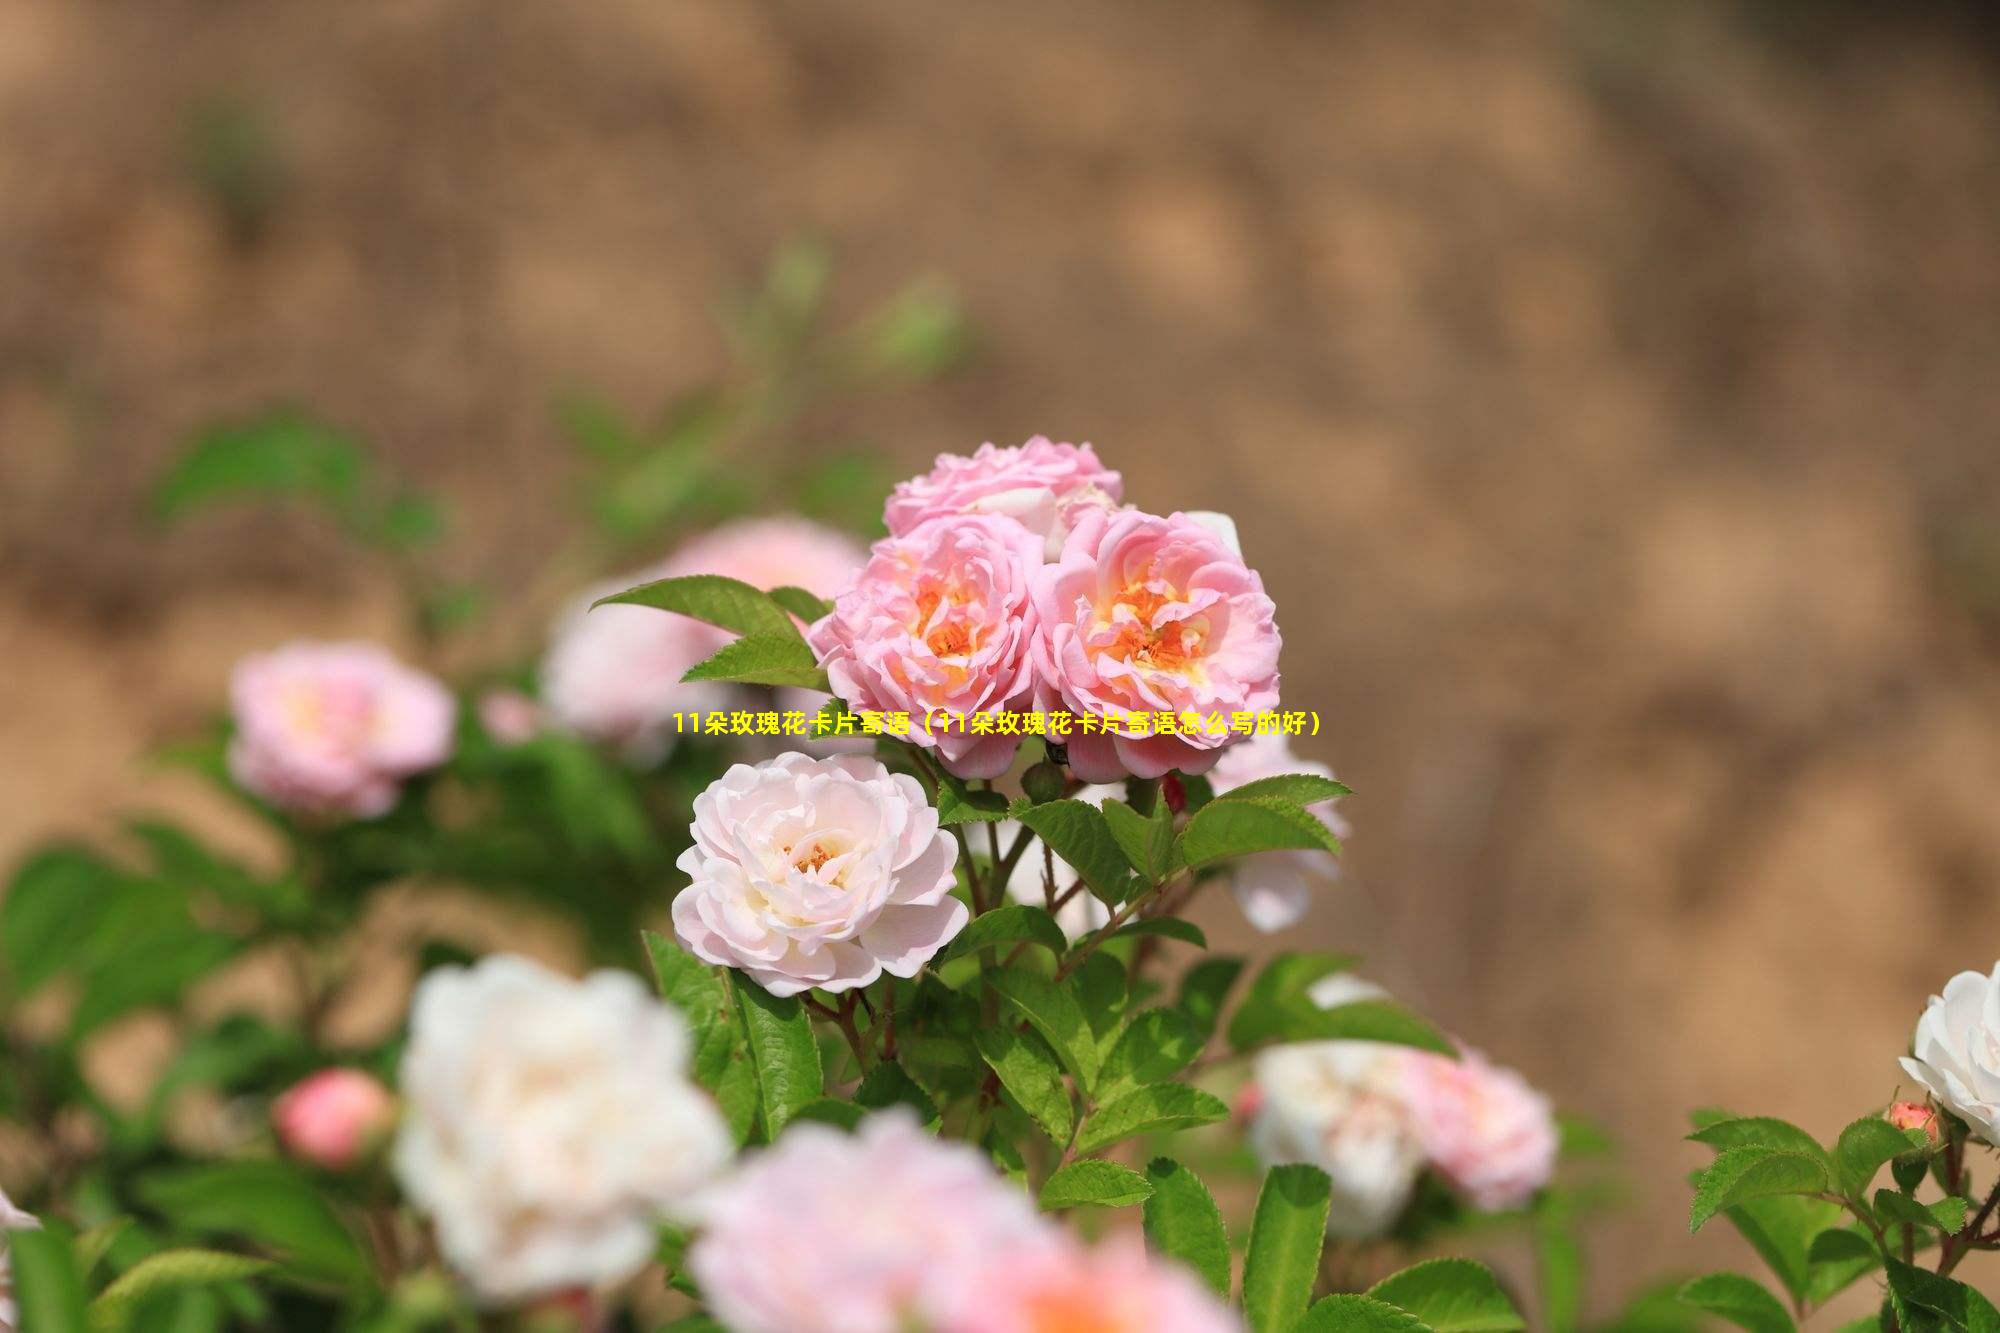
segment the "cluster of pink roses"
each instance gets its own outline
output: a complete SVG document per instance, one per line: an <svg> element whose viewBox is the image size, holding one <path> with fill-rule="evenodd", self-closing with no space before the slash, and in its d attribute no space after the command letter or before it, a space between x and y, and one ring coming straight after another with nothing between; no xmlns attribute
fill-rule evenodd
<svg viewBox="0 0 2000 1333"><path fill-rule="evenodd" d="M875 1113L851 1135L823 1125L802 1122L708 1193L698 1207L703 1232L689 1252L689 1265L712 1311L734 1333L894 1333L917 1326L939 1333L1038 1333L1053 1329L1090 1330L1094 1333L1231 1333L1241 1325L1188 1271L1149 1256L1135 1240L1088 1248L1036 1212L1025 1194L996 1175L979 1150L928 1136L906 1110Z"/></svg>
<svg viewBox="0 0 2000 1333"><path fill-rule="evenodd" d="M1101 465L1090 446L1054 443L1039 437L1014 448L983 447L970 457L940 456L932 472L896 487L884 514L890 532L807 635L836 693L853 709L924 716L939 711L963 716L1039 709L1119 719L1135 713L1265 711L1277 704L1279 639L1273 604L1236 545L1233 525L1219 515L1153 515L1119 505L1123 479ZM1229 735L1129 735L1074 734L1067 753L1074 774L1091 783L1209 769ZM1021 737L998 733L911 734L913 743L937 750L946 767L962 777L991 778L1006 771Z"/></svg>

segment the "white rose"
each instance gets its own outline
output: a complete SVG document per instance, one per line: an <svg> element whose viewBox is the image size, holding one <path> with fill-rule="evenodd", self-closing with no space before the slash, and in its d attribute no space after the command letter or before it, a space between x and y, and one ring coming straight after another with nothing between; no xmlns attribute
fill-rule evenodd
<svg viewBox="0 0 2000 1333"><path fill-rule="evenodd" d="M495 956L472 968L435 970L417 990L400 1078L408 1107L395 1150L395 1172L411 1200L434 1218L442 1253L487 1305L507 1305L550 1290L613 1284L641 1270L653 1255L659 1218L680 1213L692 1191L709 1181L734 1150L727 1127L709 1098L686 1077L690 1043L682 1018L626 973L603 971L574 982L521 957Z"/></svg>
<svg viewBox="0 0 2000 1333"><path fill-rule="evenodd" d="M1404 1210L1426 1162L1402 1089L1402 1066L1399 1048L1372 1042L1332 1041L1281 1045L1261 1053L1256 1062L1257 1109L1248 1134L1251 1147L1265 1164L1306 1163L1325 1169L1333 1182L1327 1234L1342 1239L1369 1239L1386 1233ZM1385 997L1379 987L1338 973L1315 986L1311 996L1324 1007Z"/></svg>
<svg viewBox="0 0 2000 1333"><path fill-rule="evenodd" d="M9 1256L7 1250L5 1233L9 1231L39 1229L41 1224L37 1218L15 1206L4 1193L0 1193L0 1333L14 1333L18 1326L18 1310L14 1297Z"/></svg>
<svg viewBox="0 0 2000 1333"><path fill-rule="evenodd" d="M1956 975L1945 985L1942 994L1931 998L1916 1027L1912 1042L1912 1056L1902 1059L1903 1068L1932 1094L1936 1101L1968 1123L1976 1136L2000 1147L2000 963L1989 976L1969 971Z"/></svg>

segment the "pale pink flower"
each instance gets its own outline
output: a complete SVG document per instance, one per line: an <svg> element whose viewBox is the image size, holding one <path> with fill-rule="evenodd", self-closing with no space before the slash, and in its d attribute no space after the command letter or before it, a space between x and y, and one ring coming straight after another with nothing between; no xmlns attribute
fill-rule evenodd
<svg viewBox="0 0 2000 1333"><path fill-rule="evenodd" d="M623 1282L653 1259L662 1218L686 1216L696 1192L712 1180L735 1150L729 1129L712 1100L688 1075L692 1042L682 1017L629 973L605 970L574 981L525 958L498 954L467 968L441 968L428 972L415 995L400 1077L406 1104L392 1162L407 1199L433 1219L441 1252L485 1306L517 1305L534 1297Z"/></svg>
<svg viewBox="0 0 2000 1333"><path fill-rule="evenodd" d="M1243 1324L1191 1273L1171 1260L1150 1256L1137 1237L1124 1236L1088 1249L1070 1237L1013 1251L997 1251L954 1289L935 1326L940 1333L1238 1333Z"/></svg>
<svg viewBox="0 0 2000 1333"><path fill-rule="evenodd" d="M396 1116L395 1097L381 1082L365 1072L350 1068L329 1068L307 1077L277 1098L272 1107L273 1123L280 1142L292 1155L331 1171L343 1171L354 1165L386 1136Z"/></svg>
<svg viewBox="0 0 2000 1333"><path fill-rule="evenodd" d="M534 738L542 724L542 712L535 700L519 690L496 688L483 692L478 701L477 710L481 725L495 742L504 746L521 745Z"/></svg>
<svg viewBox="0 0 2000 1333"><path fill-rule="evenodd" d="M1431 1166L1450 1185L1481 1210L1498 1211L1524 1206L1551 1179L1560 1141L1550 1102L1517 1072L1490 1064L1481 1053L1467 1048L1457 1060L1424 1052L1406 1052L1404 1094Z"/></svg>
<svg viewBox="0 0 2000 1333"><path fill-rule="evenodd" d="M1258 853L1233 863L1228 875L1229 886L1248 923L1266 934L1288 929L1306 915L1315 885L1339 878L1339 862L1332 854L1310 848ZM1330 779L1335 775L1326 765L1294 756L1286 735L1268 732L1234 744L1223 750L1209 778L1217 795L1263 778L1291 774L1309 774ZM1337 838L1347 838L1350 826L1334 809L1334 799L1308 806Z"/></svg>
<svg viewBox="0 0 2000 1333"><path fill-rule="evenodd" d="M1000 514L1018 521L1043 539L1045 558L1054 559L1079 516L1087 510L1115 508L1122 495L1121 474L1103 467L1089 444L1054 443L1039 435L1019 446L1000 448L986 442L971 456L939 454L932 472L897 485L886 504L884 518L891 535L903 536L930 519L974 513Z"/></svg>
<svg viewBox="0 0 2000 1333"><path fill-rule="evenodd" d="M442 764L452 753L455 705L450 692L434 678L400 664L384 649L368 643L298 643L242 660L232 674L230 689L235 730L228 757L231 774L242 787L279 808L309 815L373 818L393 807L404 779Z"/></svg>
<svg viewBox="0 0 2000 1333"><path fill-rule="evenodd" d="M667 559L661 577L713 574L732 578L764 591L783 586L796 586L823 598L832 598L868 557L860 543L838 532L793 514L733 521L690 539Z"/></svg>
<svg viewBox="0 0 2000 1333"><path fill-rule="evenodd" d="M917 782L866 756L840 755L819 758L792 751L757 765L737 764L694 800L693 845L676 862L691 881L672 902L675 933L686 948L707 962L742 969L770 993L783 996L814 988L839 991L872 983L884 972L910 978L967 923L968 908L952 895L957 850Z"/></svg>
<svg viewBox="0 0 2000 1333"><path fill-rule="evenodd" d="M924 1132L911 1113L898 1109L873 1114L850 1135L823 1124L795 1121L773 1145L703 1197L703 1231L688 1253L688 1265L714 1315L734 1333L901 1333L911 1327L926 1327L939 1299L963 1284L988 1255L1043 1243L1047 1228L1023 1193L998 1177L982 1154L968 1145L940 1140Z"/></svg>
<svg viewBox="0 0 2000 1333"><path fill-rule="evenodd" d="M833 689L853 710L909 714L911 742L937 751L948 769L961 776L990 778L1005 772L1023 737L1017 734L969 731L975 714L997 728L998 715L1029 706L1034 692L1030 645L1036 624L1031 582L1041 560L1038 538L1016 523L993 515L935 518L906 533L877 542L866 565L836 598L833 611L811 627L807 638L826 670ZM931 731L924 728L926 718L941 719Z"/></svg>
<svg viewBox="0 0 2000 1333"><path fill-rule="evenodd" d="M1071 769L1086 782L1109 782L1128 774L1154 779L1173 769L1199 774L1212 766L1231 737L1201 729L1182 734L1128 736L1126 721L1135 714L1194 713L1202 717L1271 710L1278 702L1280 636L1260 578L1212 528L1183 514L1161 517L1130 510L1083 514L1057 561L1037 572L1034 599L1040 617L1034 655L1046 707L1118 720L1118 734L1072 732L1067 745Z"/></svg>
<svg viewBox="0 0 2000 1333"><path fill-rule="evenodd" d="M1938 1114L1927 1103L1904 1101L1891 1105L1883 1116L1895 1128L1904 1130L1921 1129L1934 1144L1940 1137Z"/></svg>

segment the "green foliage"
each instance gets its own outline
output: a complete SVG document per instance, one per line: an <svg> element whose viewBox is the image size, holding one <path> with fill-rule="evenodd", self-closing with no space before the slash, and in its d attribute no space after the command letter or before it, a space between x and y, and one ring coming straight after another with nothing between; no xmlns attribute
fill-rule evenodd
<svg viewBox="0 0 2000 1333"><path fill-rule="evenodd" d="M1244 1311L1251 1333L1286 1333L1301 1319L1310 1303L1329 1211L1331 1183L1324 1171L1303 1164L1273 1167L1265 1176L1255 1210L1245 1262L1242 1293Z"/></svg>
<svg viewBox="0 0 2000 1333"><path fill-rule="evenodd" d="M1337 854L1341 847L1324 822L1292 800L1276 795L1242 797L1235 792L1211 802L1191 818L1178 837L1175 854L1187 866L1199 867L1264 851L1294 849L1321 850Z"/></svg>
<svg viewBox="0 0 2000 1333"><path fill-rule="evenodd" d="M1144 1205L1143 1216L1147 1241L1156 1252L1187 1264L1217 1295L1228 1298L1231 1284L1231 1266L1228 1236L1221 1213L1208 1189L1188 1168L1169 1158L1157 1157L1148 1164L1145 1175L1152 1190Z"/></svg>
<svg viewBox="0 0 2000 1333"><path fill-rule="evenodd" d="M1007 903L993 909L972 920L949 945L940 961L972 954L984 948L1025 942L1040 945L1058 957L1068 949L1068 941L1059 925L1043 908L1025 904Z"/></svg>
<svg viewBox="0 0 2000 1333"><path fill-rule="evenodd" d="M146 1174L134 1182L137 1195L150 1209L194 1235L239 1238L273 1251L287 1268L304 1277L351 1285L367 1281L371 1270L361 1246L335 1210L300 1170L282 1162L248 1161L171 1168Z"/></svg>
<svg viewBox="0 0 2000 1333"><path fill-rule="evenodd" d="M1086 802L1066 799L1028 808L1020 813L1019 819L1053 849L1055 853L1076 870L1093 894L1109 904L1123 903L1134 887L1124 854L1112 834L1104 813Z"/></svg>
<svg viewBox="0 0 2000 1333"><path fill-rule="evenodd" d="M1043 1038L1033 1030L1024 1031L1010 1026L981 1027L973 1036L981 1057L992 1070L1003 1087L1056 1144L1068 1144L1075 1128L1075 1111L1060 1061Z"/></svg>
<svg viewBox="0 0 2000 1333"><path fill-rule="evenodd" d="M1059 1210L1085 1205L1121 1207L1144 1201L1152 1195L1153 1187L1146 1177L1126 1167L1102 1160L1084 1159L1059 1168L1045 1181L1040 1194L1040 1206L1046 1210Z"/></svg>
<svg viewBox="0 0 2000 1333"><path fill-rule="evenodd" d="M1043 1038L1081 1088L1087 1091L1095 1086L1100 1060L1097 1045L1090 1025L1075 996L1049 979L1019 967L1005 967L986 973L986 981L998 998Z"/></svg>
<svg viewBox="0 0 2000 1333"><path fill-rule="evenodd" d="M758 1105L766 1139L775 1139L796 1111L818 1099L825 1090L819 1048L809 1017L796 997L776 997L734 972L729 975L747 1036L758 1088Z"/></svg>
<svg viewBox="0 0 2000 1333"><path fill-rule="evenodd" d="M1372 1299L1402 1309L1438 1333L1514 1333L1528 1327L1490 1270L1477 1263L1465 1259L1443 1258L1422 1263L1384 1279L1366 1293Z"/></svg>
<svg viewBox="0 0 2000 1333"><path fill-rule="evenodd" d="M1783 1304L1758 1283L1737 1274L1724 1272L1695 1279L1680 1288L1679 1299L1686 1304L1723 1319L1753 1333L1792 1333L1796 1326Z"/></svg>
<svg viewBox="0 0 2000 1333"><path fill-rule="evenodd" d="M8 1244L15 1295L19 1306L20 1328L38 1333L88 1333L84 1282L69 1237L56 1228L9 1233Z"/></svg>
<svg viewBox="0 0 2000 1333"><path fill-rule="evenodd" d="M1227 1119L1228 1107L1212 1095L1183 1083L1163 1083L1140 1087L1112 1101L1087 1119L1077 1138L1077 1150L1087 1154L1138 1135L1191 1128Z"/></svg>
<svg viewBox="0 0 2000 1333"><path fill-rule="evenodd" d="M1421 1320L1397 1307L1364 1295L1348 1293L1326 1297L1316 1302L1298 1322L1289 1326L1296 1333L1426 1333L1426 1326Z"/></svg>
<svg viewBox="0 0 2000 1333"><path fill-rule="evenodd" d="M1774 1195L1813 1194L1832 1186L1825 1154L1815 1146L1812 1153L1758 1143L1747 1143L1723 1150L1697 1180L1695 1197L1690 1216L1690 1231L1696 1231L1720 1211L1733 1205Z"/></svg>
<svg viewBox="0 0 2000 1333"><path fill-rule="evenodd" d="M93 1329L118 1329L141 1303L164 1292L213 1285L247 1278L272 1267L267 1261L218 1251L183 1249L153 1254L125 1272L92 1300L88 1312Z"/></svg>

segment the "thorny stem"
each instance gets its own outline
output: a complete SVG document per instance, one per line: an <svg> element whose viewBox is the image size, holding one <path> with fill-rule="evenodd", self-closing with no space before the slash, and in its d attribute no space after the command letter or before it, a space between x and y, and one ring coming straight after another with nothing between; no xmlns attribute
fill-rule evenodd
<svg viewBox="0 0 2000 1333"><path fill-rule="evenodd" d="M1983 1204L1957 1235L1944 1239L1938 1272L1940 1276L1949 1274L1969 1251L1997 1238L1994 1236L1981 1236L1981 1229L2000 1205L2000 1180L1996 1182Z"/></svg>

